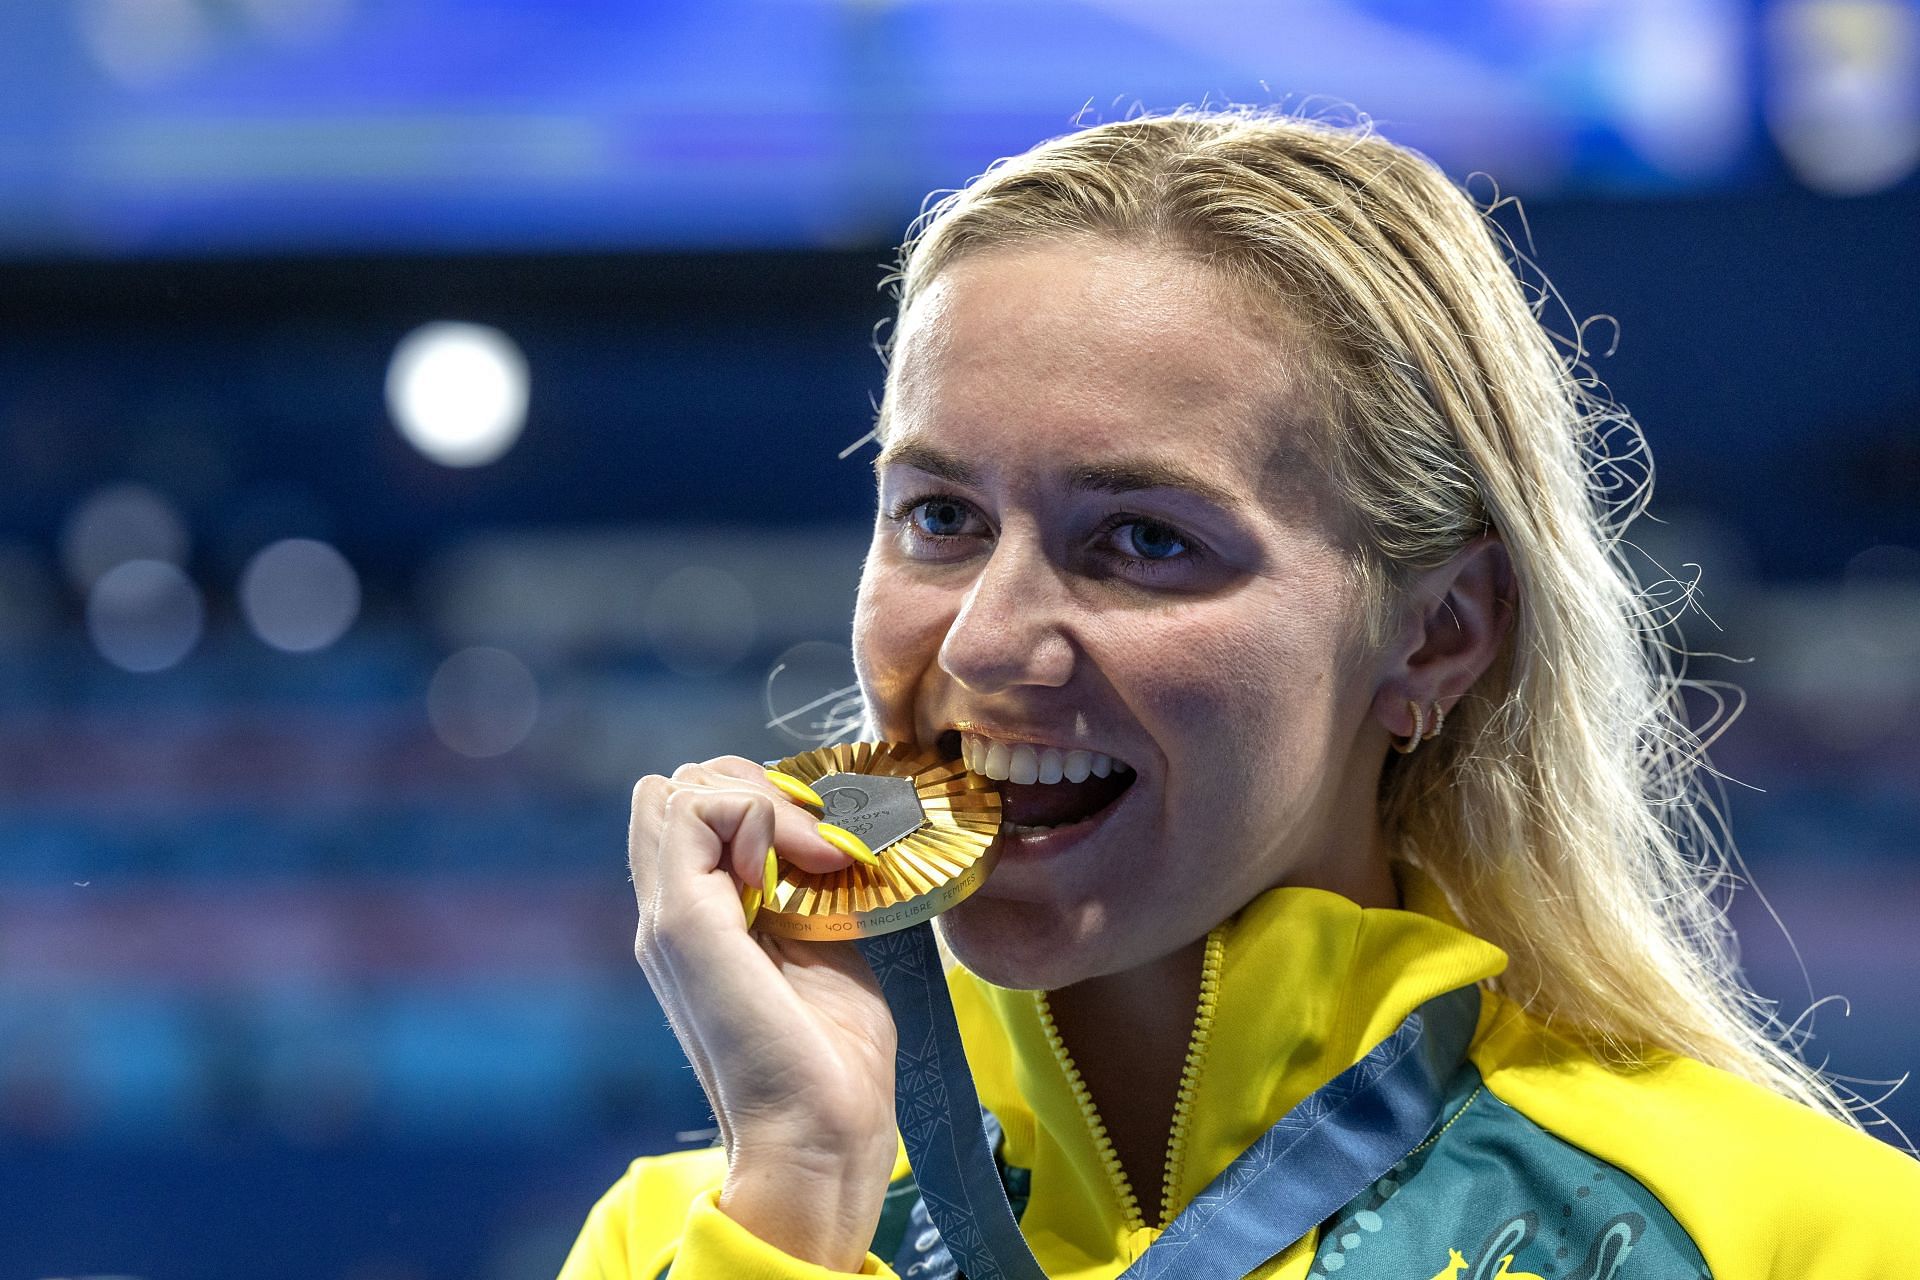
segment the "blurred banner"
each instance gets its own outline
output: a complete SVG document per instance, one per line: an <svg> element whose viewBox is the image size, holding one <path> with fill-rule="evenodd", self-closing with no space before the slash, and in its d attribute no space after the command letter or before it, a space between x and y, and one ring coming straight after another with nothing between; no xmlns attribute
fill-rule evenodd
<svg viewBox="0 0 1920 1280"><path fill-rule="evenodd" d="M19 0L0 9L8 75L0 79L0 251L119 254L418 248L860 245L892 238L923 197L1074 123L1206 100L1283 101L1309 111L1353 104L1457 174L1483 169L1514 193L1656 193L1739 188L1791 176L1819 190L1854 194L1899 184L1920 160L1920 23L1907 0L1563 0L1457 5L1378 0L1169 4L1156 0L567 0Z"/></svg>

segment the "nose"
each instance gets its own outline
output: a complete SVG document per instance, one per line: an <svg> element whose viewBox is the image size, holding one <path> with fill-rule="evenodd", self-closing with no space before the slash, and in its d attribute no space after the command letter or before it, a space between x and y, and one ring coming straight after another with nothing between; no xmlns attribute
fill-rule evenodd
<svg viewBox="0 0 1920 1280"><path fill-rule="evenodd" d="M989 695L1018 685L1064 686L1072 676L1074 653L1072 642L1061 626L1062 583L1041 549L1029 538L1017 538L1003 534L972 583L942 642L938 658L942 669L974 694Z"/></svg>

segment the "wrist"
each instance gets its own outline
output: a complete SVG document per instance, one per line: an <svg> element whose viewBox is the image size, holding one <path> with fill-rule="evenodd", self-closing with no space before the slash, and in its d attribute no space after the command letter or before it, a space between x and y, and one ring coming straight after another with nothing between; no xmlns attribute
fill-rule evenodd
<svg viewBox="0 0 1920 1280"><path fill-rule="evenodd" d="M734 1157L716 1202L721 1212L766 1243L799 1260L840 1272L859 1273L877 1228L892 1167L891 1150L883 1164L866 1159L831 1162L798 1159L790 1152L776 1163Z"/></svg>

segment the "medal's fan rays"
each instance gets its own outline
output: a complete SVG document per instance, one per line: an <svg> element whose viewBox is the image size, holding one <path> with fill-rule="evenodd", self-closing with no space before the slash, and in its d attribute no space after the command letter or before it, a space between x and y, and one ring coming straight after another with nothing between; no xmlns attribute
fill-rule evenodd
<svg viewBox="0 0 1920 1280"><path fill-rule="evenodd" d="M879 866L856 864L822 876L783 864L775 894L763 904L754 928L785 937L827 940L872 936L915 924L964 899L985 880L997 858L1003 804L996 784L937 752L907 744L876 742L816 747L768 765L812 785L828 778L836 793L822 795L836 806L823 820L882 831L874 840ZM869 805L868 786L856 779L830 777L847 773L901 779L911 784L911 802L898 782L871 789L874 796L885 796ZM917 803L919 825L903 836L899 824L886 829L887 818L905 813L910 822ZM851 813L838 808L850 798Z"/></svg>
<svg viewBox="0 0 1920 1280"><path fill-rule="evenodd" d="M935 887L941 880L924 864L911 854L900 854L890 860L890 870L906 888L906 897L916 896Z"/></svg>

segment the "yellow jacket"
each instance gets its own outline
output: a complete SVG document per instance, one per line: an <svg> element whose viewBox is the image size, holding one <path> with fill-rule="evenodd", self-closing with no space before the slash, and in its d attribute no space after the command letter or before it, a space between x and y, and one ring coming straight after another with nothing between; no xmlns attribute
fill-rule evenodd
<svg viewBox="0 0 1920 1280"><path fill-rule="evenodd" d="M1611 1067L1484 990L1478 1027L1431 1137L1343 1210L1255 1273L1270 1280L1627 1280L1631 1277L1736 1280L1901 1280L1920 1275L1920 1161L1744 1080L1689 1059L1654 1053L1633 1070ZM1428 998L1499 974L1505 953L1461 929L1432 883L1403 867L1406 910L1366 909L1327 891L1286 887L1267 892L1211 934L1191 1059L1160 1188L1131 1188L1049 1016L1044 994L991 987L960 968L949 973L950 989L982 1102L1003 1126L1002 1167L1034 1256L1054 1280L1111 1280L1145 1250L1170 1218L1285 1112L1363 1055ZM715 1207L725 1157L713 1148L638 1159L591 1211L559 1280L654 1280L671 1266L674 1280L823 1280L844 1274L796 1260L757 1239ZM903 1151L881 1236L899 1233L903 1207L916 1199ZM890 1276L895 1242L878 1240L860 1274Z"/></svg>

